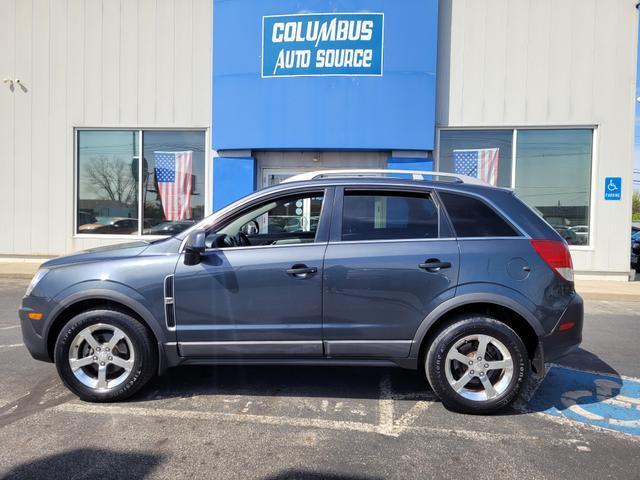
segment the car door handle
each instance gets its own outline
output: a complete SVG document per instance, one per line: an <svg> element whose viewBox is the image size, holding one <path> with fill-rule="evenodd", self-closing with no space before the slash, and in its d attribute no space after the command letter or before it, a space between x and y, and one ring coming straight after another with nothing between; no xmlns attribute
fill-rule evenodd
<svg viewBox="0 0 640 480"><path fill-rule="evenodd" d="M427 270L433 272L439 271L440 269L447 268L451 268L451 262L443 262L438 259L429 259L424 263L419 264L419 268Z"/></svg>
<svg viewBox="0 0 640 480"><path fill-rule="evenodd" d="M295 276L299 278L306 278L311 275L317 273L318 269L317 267L309 267L303 264L297 264L292 266L292 268L286 270L287 274Z"/></svg>

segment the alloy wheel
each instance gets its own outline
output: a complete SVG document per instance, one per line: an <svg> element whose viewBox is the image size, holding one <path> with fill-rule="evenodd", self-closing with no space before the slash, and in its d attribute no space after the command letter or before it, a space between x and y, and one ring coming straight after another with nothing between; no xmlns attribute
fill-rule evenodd
<svg viewBox="0 0 640 480"><path fill-rule="evenodd" d="M445 374L449 384L457 394L469 400L476 401L482 401L491 400L503 394L508 388L513 377L514 369L514 362L506 346L499 340L492 336L484 334L474 334L465 336L454 343L447 353L445 360Z"/></svg>
<svg viewBox="0 0 640 480"><path fill-rule="evenodd" d="M102 391L110 390L122 384L129 376L134 366L135 354L132 342L128 335L122 330L112 325L101 323L97 323L84 328L74 338L69 349L68 361L73 374L81 383L90 388Z"/></svg>

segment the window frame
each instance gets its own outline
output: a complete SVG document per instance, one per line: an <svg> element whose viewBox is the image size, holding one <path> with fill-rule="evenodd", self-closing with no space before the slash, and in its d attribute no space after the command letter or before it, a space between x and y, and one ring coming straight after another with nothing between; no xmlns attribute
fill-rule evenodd
<svg viewBox="0 0 640 480"><path fill-rule="evenodd" d="M583 245L569 245L569 249L575 251L593 251L595 247L597 232L595 228L597 217L596 210L597 194L598 142L598 124L569 124L565 125L557 125L543 126L539 125L497 126L476 126L453 127L445 126L436 128L435 150L434 157L434 170L440 171L440 139L442 131L467 131L490 130L508 130L512 132L512 153L511 180L509 188L515 192L515 186L517 166L517 152L518 130L573 130L578 129L591 131L592 137L590 188L589 203L589 239L587 244Z"/></svg>
<svg viewBox="0 0 640 480"><path fill-rule="evenodd" d="M330 244L386 243L411 242L452 241L456 241L455 233L447 216L442 203L437 195L435 188L417 187L406 186L401 187L389 185L381 185L361 184L363 185L341 186L336 187L333 205L333 214L331 218L331 226L329 240ZM342 240L342 230L343 218L344 198L346 190L351 191L359 191L364 193L381 192L388 191L391 197L394 193L400 192L405 194L428 195L435 205L438 212L438 236L434 238L412 238L390 239L346 240ZM450 236L441 237L442 233L443 223L450 232Z"/></svg>
<svg viewBox="0 0 640 480"><path fill-rule="evenodd" d="M446 218L454 235L457 240L507 240L530 239L530 237L511 216L508 215L494 204L483 197L474 193L451 189L443 188L436 188L436 194L441 205L442 211ZM440 197L441 193L472 198L482 203L511 228L514 230L515 235L511 236L459 236L454 224L444 202Z"/></svg>
<svg viewBox="0 0 640 480"><path fill-rule="evenodd" d="M201 228L207 233L224 227L241 215L263 204L285 198L300 195L317 194L321 194L323 198L318 225L315 237L313 242L294 244L241 246L216 248L217 247L206 248L205 252L212 252L216 251L256 249L312 246L327 244L329 240L329 227L334 207L335 186L319 186L317 187L306 187L276 192L256 198L223 216L215 222ZM184 251L184 246L187 236L185 236L180 247L180 253ZM198 224L191 228L198 228ZM184 231L179 235L184 235Z"/></svg>
<svg viewBox="0 0 640 480"><path fill-rule="evenodd" d="M109 126L95 127L84 126L73 128L73 205L72 238L85 239L111 239L154 240L172 237L169 235L143 235L144 221L143 217L144 207L142 203L141 176L139 175L137 180L138 188L137 210L138 216L138 231L134 234L114 234L78 233L78 215L80 182L79 153L79 134L83 131L113 131L136 132L138 136L138 172L142 172L142 160L144 148L143 137L144 131L191 131L204 133L204 173L205 177L204 186L204 219L212 213L212 200L211 196L212 186L212 154L210 129L206 126L188 126L183 127L167 126L152 126L148 127L132 126Z"/></svg>

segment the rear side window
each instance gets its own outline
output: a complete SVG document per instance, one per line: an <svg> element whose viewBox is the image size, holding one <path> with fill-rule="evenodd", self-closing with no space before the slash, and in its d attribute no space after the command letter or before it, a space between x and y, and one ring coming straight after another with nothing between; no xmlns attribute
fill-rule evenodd
<svg viewBox="0 0 640 480"><path fill-rule="evenodd" d="M470 196L439 192L439 195L444 205L458 237L507 237L520 236L511 225L510 225L500 216L496 212L483 202Z"/></svg>
<svg viewBox="0 0 640 480"><path fill-rule="evenodd" d="M342 227L342 240L347 241L438 238L438 228L439 220L438 209L430 195L424 194L346 191L344 195Z"/></svg>

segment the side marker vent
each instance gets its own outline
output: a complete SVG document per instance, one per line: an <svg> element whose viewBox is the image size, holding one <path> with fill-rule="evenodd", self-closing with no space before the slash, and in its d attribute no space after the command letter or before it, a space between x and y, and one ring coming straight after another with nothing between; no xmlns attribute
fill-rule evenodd
<svg viewBox="0 0 640 480"><path fill-rule="evenodd" d="M174 275L168 275L164 281L164 296L165 318L166 324L169 329L175 329L176 325L175 316L174 291Z"/></svg>

